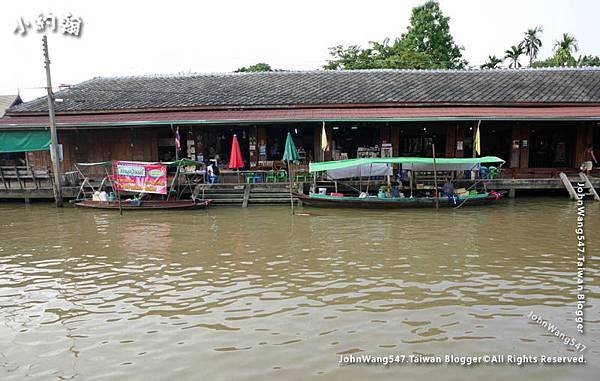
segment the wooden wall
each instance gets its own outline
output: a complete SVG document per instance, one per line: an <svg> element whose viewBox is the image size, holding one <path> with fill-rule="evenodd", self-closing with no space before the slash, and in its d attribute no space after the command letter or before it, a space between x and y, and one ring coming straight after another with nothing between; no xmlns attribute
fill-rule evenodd
<svg viewBox="0 0 600 381"><path fill-rule="evenodd" d="M116 160L158 161L158 141L157 130L149 128L124 128L118 129L59 131L58 138L63 147L63 153L62 172L74 171L74 165L78 162L92 162ZM51 166L49 151L28 152L29 163L37 168L45 168Z"/></svg>
<svg viewBox="0 0 600 381"><path fill-rule="evenodd" d="M584 152L588 145L593 143L593 125L578 125L576 132L575 155L574 154L575 161L574 166L580 166L584 159ZM598 146L593 148L598 149Z"/></svg>

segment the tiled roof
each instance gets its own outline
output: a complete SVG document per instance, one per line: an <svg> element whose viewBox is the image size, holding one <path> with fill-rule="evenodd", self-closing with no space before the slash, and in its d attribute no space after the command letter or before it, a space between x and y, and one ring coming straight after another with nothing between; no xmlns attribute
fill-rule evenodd
<svg viewBox="0 0 600 381"><path fill-rule="evenodd" d="M137 127L150 125L187 124L252 123L319 122L420 120L424 121L463 120L528 120L532 121L553 120L587 120L600 121L600 106L513 107L471 106L434 106L432 107L379 107L305 108L252 109L222 110L141 112L133 112L90 114L59 114L56 118L58 129L79 128L99 128L116 126ZM0 118L0 130L48 128L48 115L20 115Z"/></svg>
<svg viewBox="0 0 600 381"><path fill-rule="evenodd" d="M5 111L12 106L20 103L21 99L19 95L0 95L0 117L1 119L4 115Z"/></svg>
<svg viewBox="0 0 600 381"><path fill-rule="evenodd" d="M57 113L66 112L110 111L166 109L272 108L303 106L356 105L463 105L600 104L600 69L593 68L561 69L476 70L380 70L281 72L217 74L205 74L178 76L147 76L95 78L54 94L57 99L63 99L55 104ZM47 112L46 101L44 97L12 107L8 112L13 114L24 113Z"/></svg>

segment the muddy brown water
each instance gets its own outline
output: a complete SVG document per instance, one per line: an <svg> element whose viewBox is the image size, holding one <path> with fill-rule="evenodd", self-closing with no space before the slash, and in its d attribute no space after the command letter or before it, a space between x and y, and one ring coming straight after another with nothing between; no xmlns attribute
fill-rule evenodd
<svg viewBox="0 0 600 381"><path fill-rule="evenodd" d="M287 207L216 207L208 211L130 212L121 217L113 212L65 208L58 211L49 204L0 204L0 378L4 380L39 379L140 379L270 380L463 379L596 380L600 371L600 264L600 203L587 205L586 334L577 336L574 319L576 282L575 205L564 198L523 198L497 205L456 210L407 210L373 211L304 209L294 218ZM575 355L575 351L526 317L533 310L588 346L585 365L480 365L469 367L457 365L338 365L340 355L483 355L488 354Z"/></svg>

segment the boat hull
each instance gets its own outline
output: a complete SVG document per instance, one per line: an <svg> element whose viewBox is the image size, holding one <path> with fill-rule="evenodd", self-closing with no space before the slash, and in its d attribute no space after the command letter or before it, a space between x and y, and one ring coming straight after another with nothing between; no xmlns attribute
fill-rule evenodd
<svg viewBox="0 0 600 381"><path fill-rule="evenodd" d="M435 207L435 198L431 197L401 198L388 199L370 198L346 197L339 197L319 195L314 195L296 194L297 199L304 205L316 207L363 208L368 209L411 208ZM497 202L501 199L492 194L484 194L486 195L469 196L460 198L455 202L446 198L438 198L439 207L448 207L484 205Z"/></svg>
<svg viewBox="0 0 600 381"><path fill-rule="evenodd" d="M162 210L185 209L200 209L207 208L210 204L210 200L193 200L171 200L167 201L163 200L150 200L144 201L139 205L135 205L129 201L121 201L121 210ZM74 203L75 207L96 209L115 210L119 210L119 204L115 202L95 201L89 200L85 200Z"/></svg>

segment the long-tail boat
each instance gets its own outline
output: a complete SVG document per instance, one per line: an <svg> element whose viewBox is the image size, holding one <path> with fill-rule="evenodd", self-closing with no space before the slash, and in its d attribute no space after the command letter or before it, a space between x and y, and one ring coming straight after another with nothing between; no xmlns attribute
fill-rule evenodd
<svg viewBox="0 0 600 381"><path fill-rule="evenodd" d="M112 161L92 163L76 163L77 172L83 178L77 198L72 202L74 206L84 208L116 210L156 210L195 209L208 208L212 200L201 200L194 197L190 185L186 184L193 196L189 199L180 199L182 192L178 180L181 168L201 164L192 160L182 159L177 161L167 162ZM95 187L87 176L83 174L79 167L102 167L105 175L99 185ZM110 199L98 199L97 194L106 188L111 188L114 193ZM177 169L169 189L166 167L176 167ZM138 195L130 198L122 198L122 192ZM86 197L85 189L91 189L91 193L97 196ZM146 199L142 196L154 195L155 199Z"/></svg>
<svg viewBox="0 0 600 381"><path fill-rule="evenodd" d="M499 168L505 161L495 156L488 156L475 158L441 158L437 159L418 157L364 158L311 163L308 171L313 174L313 183L311 191L308 195L298 193L294 195L304 205L322 207L379 208L429 207L454 207L480 205L495 203L502 199L504 193L493 190L488 190L486 186L486 179L482 178L479 173L484 165L493 165L488 168ZM440 196L437 185L429 189L414 189L413 179L417 172L437 172L457 173L464 173L475 172L476 177L481 177L474 180L472 186L457 194ZM369 186L372 188L374 182L387 183L383 188L392 189L391 180L394 166L408 174L410 186L410 195L403 195L404 188L398 191L395 197L381 190L375 195L369 194ZM353 188L355 194L349 195L336 192L326 193L326 188L320 188L320 192L316 192L318 175L322 180L333 180L337 187L339 180L358 179L360 189Z"/></svg>

